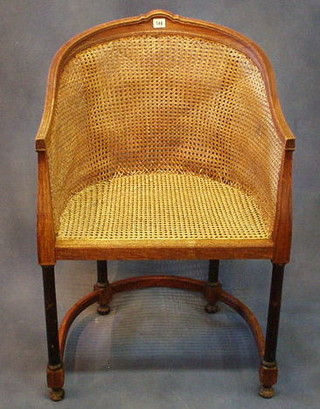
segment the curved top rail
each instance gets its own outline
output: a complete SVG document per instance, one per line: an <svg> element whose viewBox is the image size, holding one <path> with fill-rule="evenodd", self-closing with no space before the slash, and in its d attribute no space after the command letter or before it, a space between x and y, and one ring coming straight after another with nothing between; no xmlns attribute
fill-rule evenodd
<svg viewBox="0 0 320 409"><path fill-rule="evenodd" d="M264 79L272 116L279 137L284 140L286 150L295 150L295 138L286 121L282 111L276 85L275 73L267 56L259 46L247 37L231 29L215 24L195 19L187 18L162 10L154 10L140 16L113 21L96 26L81 33L71 39L60 48L53 59L48 78L45 106L41 122L36 138L36 151L42 151L46 149L45 139L51 125L56 97L57 86L59 75L68 59L78 52L97 43L131 35L147 34L162 35L173 33L201 37L217 41L234 48L244 53L258 66Z"/></svg>

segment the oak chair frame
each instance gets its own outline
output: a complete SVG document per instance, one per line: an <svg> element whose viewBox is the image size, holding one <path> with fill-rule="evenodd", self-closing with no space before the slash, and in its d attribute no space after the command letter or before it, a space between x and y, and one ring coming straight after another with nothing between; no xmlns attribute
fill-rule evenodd
<svg viewBox="0 0 320 409"><path fill-rule="evenodd" d="M292 213L292 156L295 146L295 138L287 124L281 109L277 91L274 72L268 59L260 47L244 36L230 29L206 22L182 17L163 10L156 10L137 17L124 19L97 26L73 38L62 47L55 56L50 69L44 113L36 139L36 149L38 153L38 255L43 275L49 361L47 371L51 399L57 401L63 398L64 371L63 358L68 330L76 317L87 307L95 302L99 302L98 313L107 315L113 294L128 290L158 286L178 288L201 292L208 301L205 311L212 313L217 311L217 301L227 303L246 320L255 338L261 360L260 371L261 397L273 397L273 387L277 380L276 352L284 266L290 260ZM253 60L262 74L265 84L273 121L279 138L284 142L283 155L279 180L275 222L272 238L267 240L220 240L201 240L196 243L192 240L163 240L155 247L153 242L147 240L138 242L128 240L125 247L117 242L107 247L95 245L89 247L75 243L61 243L55 237L48 164L46 149L46 136L51 126L56 95L58 78L69 57L78 51L96 42L134 33L149 33L155 30L159 33L176 33L209 38L237 49ZM273 265L267 328L265 338L261 327L254 315L242 302L223 290L218 278L219 263L220 259L270 259ZM204 281L172 276L135 277L109 284L107 274L107 261L117 259L127 260L152 259L210 259L208 280ZM93 291L84 297L68 311L58 331L57 311L54 276L54 266L57 260L82 260L97 260L98 279ZM154 29L151 23L154 18L166 18L166 27Z"/></svg>

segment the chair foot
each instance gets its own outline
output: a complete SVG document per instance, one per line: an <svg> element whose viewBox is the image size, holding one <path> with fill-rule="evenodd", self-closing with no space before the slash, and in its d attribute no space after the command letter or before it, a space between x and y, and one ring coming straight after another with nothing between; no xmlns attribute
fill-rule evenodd
<svg viewBox="0 0 320 409"><path fill-rule="evenodd" d="M219 310L220 312L220 308L217 304L213 304L207 303L209 304L206 304L204 308L205 312L207 312L209 314L214 314L218 312Z"/></svg>
<svg viewBox="0 0 320 409"><path fill-rule="evenodd" d="M110 305L99 305L97 308L97 313L100 315L105 315L109 314L111 310L109 306Z"/></svg>
<svg viewBox="0 0 320 409"><path fill-rule="evenodd" d="M64 396L65 396L65 392L63 388L60 388L56 389L52 389L49 394L51 400L57 402L63 400Z"/></svg>
<svg viewBox="0 0 320 409"><path fill-rule="evenodd" d="M276 362L269 362L263 361L260 366L259 374L261 386L260 385L259 395L264 398L268 399L273 397L275 393L274 390L273 386L277 383L278 372L278 368L277 367Z"/></svg>
<svg viewBox="0 0 320 409"><path fill-rule="evenodd" d="M59 364L54 366L48 365L47 370L47 382L48 386L50 389L49 396L52 401L59 401L63 399L65 393L63 388L64 382L64 369L62 364Z"/></svg>
<svg viewBox="0 0 320 409"><path fill-rule="evenodd" d="M259 395L264 398L267 399L269 399L273 397L275 393L274 388L272 387L266 387L262 385L261 384L259 391Z"/></svg>

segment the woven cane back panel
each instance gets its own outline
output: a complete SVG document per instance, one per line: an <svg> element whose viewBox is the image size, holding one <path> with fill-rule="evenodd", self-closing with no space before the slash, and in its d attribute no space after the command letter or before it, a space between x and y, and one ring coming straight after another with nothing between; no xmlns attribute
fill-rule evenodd
<svg viewBox="0 0 320 409"><path fill-rule="evenodd" d="M262 76L252 61L240 52L217 42L187 36L169 35L162 36L141 35L118 39L90 47L75 55L66 65L59 81L54 120L47 146L56 231L61 238L83 238L83 234L89 239L177 237L173 232L182 219L189 220L178 237L192 238L214 237L213 229L204 225L215 223L216 218L222 221L215 236L225 238L270 238L275 214L277 187L283 146L274 129ZM121 228L121 234L105 233L114 231L111 219L119 218L133 220L130 213L137 215L133 222L139 224L126 232ZM145 218L166 218L158 211L166 196L166 203L173 203L164 210L180 216L168 216L167 228L157 230L154 226L162 224L161 220L150 223ZM232 228L228 226L228 217L240 219ZM192 215L193 199L198 207ZM90 210L100 214L87 215Z"/></svg>

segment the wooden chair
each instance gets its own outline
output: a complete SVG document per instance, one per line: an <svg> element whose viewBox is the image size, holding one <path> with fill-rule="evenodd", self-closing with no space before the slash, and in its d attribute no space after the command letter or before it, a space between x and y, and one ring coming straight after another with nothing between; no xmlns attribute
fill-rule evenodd
<svg viewBox="0 0 320 409"><path fill-rule="evenodd" d="M250 40L230 29L209 23L178 16L166 11L156 10L144 15L103 24L86 31L70 40L55 56L50 71L44 114L36 139L39 162L38 220L38 253L43 272L49 362L47 372L52 401L62 400L64 379L63 358L67 333L76 316L88 306L97 301L99 314L108 314L113 295L123 291L159 286L185 289L202 293L207 301L206 313L217 312L217 301L228 304L247 321L255 338L261 359L260 374L260 396L271 397L277 378L276 350L284 266L289 261L291 240L291 174L294 139L281 111L272 68L264 52ZM265 339L257 319L243 303L222 289L218 277L219 259L271 259L273 264L268 320ZM130 260L135 259L210 259L208 281L163 275L136 277L110 283L107 276L107 260ZM58 329L54 274L56 260L97 260L98 279L93 290L70 309Z"/></svg>

